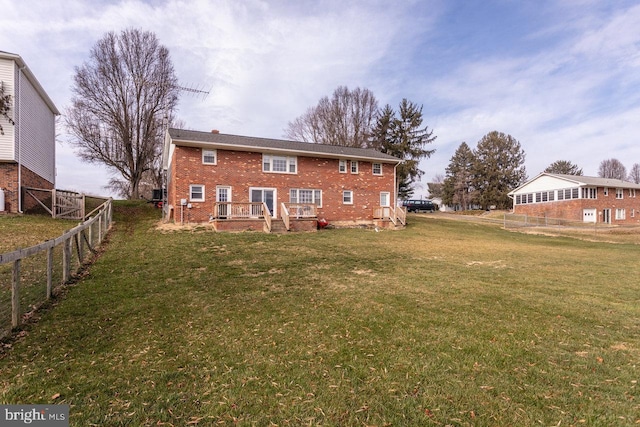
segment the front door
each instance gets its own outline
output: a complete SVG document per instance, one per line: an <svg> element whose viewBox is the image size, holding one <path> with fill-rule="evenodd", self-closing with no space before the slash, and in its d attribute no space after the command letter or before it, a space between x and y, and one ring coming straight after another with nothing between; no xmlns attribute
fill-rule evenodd
<svg viewBox="0 0 640 427"><path fill-rule="evenodd" d="M250 201L253 203L263 202L266 204L269 211L272 216L276 218L276 208L275 204L276 198L276 189L270 188L250 188Z"/></svg>
<svg viewBox="0 0 640 427"><path fill-rule="evenodd" d="M609 209L603 209L603 223L608 224L612 223L611 222L611 210Z"/></svg>

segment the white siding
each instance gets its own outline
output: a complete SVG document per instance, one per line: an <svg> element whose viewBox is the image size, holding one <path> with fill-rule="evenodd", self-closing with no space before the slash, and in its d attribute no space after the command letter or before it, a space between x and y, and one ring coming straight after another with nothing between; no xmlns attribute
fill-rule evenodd
<svg viewBox="0 0 640 427"><path fill-rule="evenodd" d="M4 131L4 135L0 135L0 161L15 161L15 137L14 126L10 124L6 118L0 116L0 123L2 126ZM5 95L10 95L12 99L12 103L15 99L14 94L14 70L15 68L14 61L6 59L0 58L0 79L3 83ZM12 119L15 119L13 107L9 114Z"/></svg>
<svg viewBox="0 0 640 427"><path fill-rule="evenodd" d="M20 133L20 142L22 146L19 150L20 162L26 167L55 185L55 116L34 86L23 73L19 73L19 99L16 108L18 112L18 120L16 124Z"/></svg>
<svg viewBox="0 0 640 427"><path fill-rule="evenodd" d="M516 192L513 194L518 194L531 193L543 191L549 191L557 189L562 189L578 187L580 186L578 183L567 180L549 176L543 175L531 182L522 187Z"/></svg>

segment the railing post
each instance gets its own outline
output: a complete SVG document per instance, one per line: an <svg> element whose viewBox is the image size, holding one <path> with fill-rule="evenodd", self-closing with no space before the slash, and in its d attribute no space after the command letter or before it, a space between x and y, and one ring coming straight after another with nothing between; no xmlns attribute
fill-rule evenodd
<svg viewBox="0 0 640 427"><path fill-rule="evenodd" d="M20 322L20 300L19 295L20 273L20 269L21 259L16 259L13 264L12 285L11 303L12 305L12 328L19 326Z"/></svg>

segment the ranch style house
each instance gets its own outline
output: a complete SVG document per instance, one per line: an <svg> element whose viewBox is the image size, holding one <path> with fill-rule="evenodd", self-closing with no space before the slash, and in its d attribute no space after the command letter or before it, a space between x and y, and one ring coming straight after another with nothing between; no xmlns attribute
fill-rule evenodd
<svg viewBox="0 0 640 427"><path fill-rule="evenodd" d="M12 213L21 212L30 207L27 202L35 205L36 201L31 199L25 202L22 191L24 187L47 189L53 189L55 185L55 117L59 112L34 75L19 55L0 51L0 80L5 96L10 96L10 108L7 114L11 120L0 115L0 124L2 128L0 135L0 188L3 200L0 204L0 211Z"/></svg>
<svg viewBox="0 0 640 427"><path fill-rule="evenodd" d="M513 207L514 213L540 217L556 218L595 223L627 225L640 223L640 184L615 179L546 173L542 173L509 193L514 202Z"/></svg>
<svg viewBox="0 0 640 427"><path fill-rule="evenodd" d="M372 226L393 228L405 225L405 210L397 207L396 166L400 163L399 159L376 150L224 134L217 131L205 132L170 128L166 135L162 163L166 174L167 203L163 206L165 219L179 223L211 223L217 231L261 230L266 232L279 231L310 231L327 224L338 226Z"/></svg>

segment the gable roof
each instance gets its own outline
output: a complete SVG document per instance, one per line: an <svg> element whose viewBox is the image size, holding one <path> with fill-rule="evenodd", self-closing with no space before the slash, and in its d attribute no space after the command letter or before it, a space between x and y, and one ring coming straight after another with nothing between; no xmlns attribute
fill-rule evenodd
<svg viewBox="0 0 640 427"><path fill-rule="evenodd" d="M386 163L400 163L401 159L385 154L373 149L349 147L320 144L244 136L169 128L165 148L165 158L169 143L181 146L186 146L243 151L251 151L284 154L310 156L326 158L338 158L379 162Z"/></svg>
<svg viewBox="0 0 640 427"><path fill-rule="evenodd" d="M509 193L510 196L514 194L524 187L544 176L555 178L581 187L583 186L619 188L632 189L640 189L640 184L636 184L632 182L625 181L617 179L609 178L582 176L542 172L532 179L523 184Z"/></svg>
<svg viewBox="0 0 640 427"><path fill-rule="evenodd" d="M15 54L3 51L0 50L0 59L4 59L11 60L15 61L18 67L34 87L40 96L44 101L54 115L60 115L59 111L51 99L45 91L35 76L23 60L20 55Z"/></svg>

